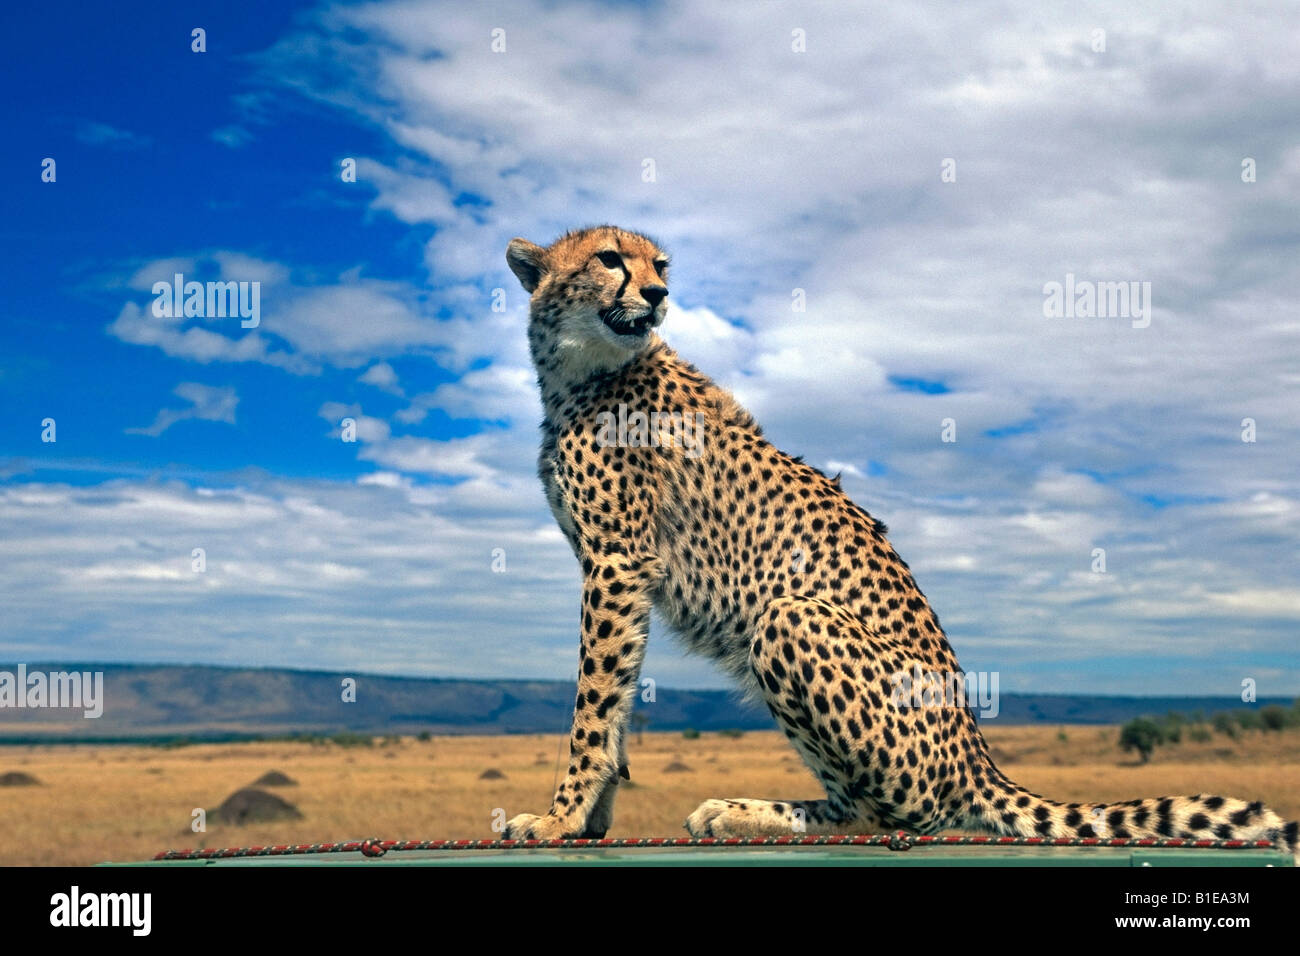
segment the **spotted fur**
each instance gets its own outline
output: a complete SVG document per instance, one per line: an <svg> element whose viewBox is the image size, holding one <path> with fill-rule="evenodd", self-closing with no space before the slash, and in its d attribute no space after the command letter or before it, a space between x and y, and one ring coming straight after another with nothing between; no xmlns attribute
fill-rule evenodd
<svg viewBox="0 0 1300 956"><path fill-rule="evenodd" d="M951 828L1018 836L1272 839L1296 849L1297 828L1257 802L1207 795L1153 798L1116 804L1061 804L1027 791L998 771L965 699L934 706L898 706L893 675L923 671L953 674L961 670L934 611L886 537L886 527L849 499L835 480L768 444L755 420L724 390L676 355L653 331L663 320L669 260L655 241L636 233L604 226L567 234L545 249L517 238L508 245L507 261L531 297L529 340L544 409L539 470L548 501L582 568L579 674L567 769L546 815L520 815L508 822L506 837L550 838L603 835L611 824L617 782L626 772L625 735L639 681L651 606L656 607L692 649L715 660L767 707L826 792L826 800L708 800L689 816L685 826L694 836L741 836L874 831L898 827L920 835ZM621 406L630 411L678 413L702 424L703 443L610 444L600 421Z"/></svg>

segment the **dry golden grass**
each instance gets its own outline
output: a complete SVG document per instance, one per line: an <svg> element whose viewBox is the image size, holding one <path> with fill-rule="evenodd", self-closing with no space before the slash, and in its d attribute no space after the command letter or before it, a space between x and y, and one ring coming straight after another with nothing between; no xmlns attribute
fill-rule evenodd
<svg viewBox="0 0 1300 956"><path fill-rule="evenodd" d="M86 864L106 860L146 859L160 848L324 841L360 838L492 838L493 813L542 812L549 802L563 742L557 734L520 736L411 738L373 748L282 742L198 745L175 749L134 746L0 746L0 774L19 770L37 777L41 786L0 787L0 864ZM1114 800L1210 791L1264 801L1288 819L1300 818L1300 730L1247 733L1235 743L1217 734L1211 742L1160 748L1149 765L1139 766L1116 748L1117 728L1067 727L1062 741L1057 727L1011 727L986 730L1000 767L1017 783L1061 801ZM779 734L766 732L730 739L710 732L693 741L673 733L651 733L628 747L634 781L620 794L613 836L682 835L681 821L700 801L713 796L816 797L818 786ZM210 825L206 834L189 830L193 808L213 810L230 794L271 770L287 772L299 785L271 789L304 812L301 820L241 827ZM487 768L499 769L505 779L479 780ZM663 772L675 760L690 770Z"/></svg>

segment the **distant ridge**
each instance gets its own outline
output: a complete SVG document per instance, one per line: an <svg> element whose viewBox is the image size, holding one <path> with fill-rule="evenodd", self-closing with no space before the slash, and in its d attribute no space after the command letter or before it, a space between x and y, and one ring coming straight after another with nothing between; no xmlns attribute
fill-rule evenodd
<svg viewBox="0 0 1300 956"><path fill-rule="evenodd" d="M67 739L127 740L148 737L228 738L267 734L360 732L378 734L567 733L575 689L572 681L485 680L398 677L338 672L189 665L26 663L28 671L103 671L105 707L101 718L87 719L78 711L0 707L0 742ZM1235 698L1002 694L998 718L981 722L993 724L1116 724L1137 716L1179 711L1185 714L1261 707L1271 703L1290 705L1291 698L1268 698L1248 705ZM764 709L744 704L737 692L722 690L678 690L658 686L654 703L638 700L637 709L652 730L772 729L776 726ZM356 702L344 704L340 695L345 677L357 680ZM0 671L16 672L17 664L0 664Z"/></svg>

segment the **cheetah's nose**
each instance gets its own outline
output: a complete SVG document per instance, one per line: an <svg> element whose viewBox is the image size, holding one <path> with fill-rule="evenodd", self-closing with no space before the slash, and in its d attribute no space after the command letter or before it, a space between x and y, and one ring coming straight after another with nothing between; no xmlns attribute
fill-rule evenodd
<svg viewBox="0 0 1300 956"><path fill-rule="evenodd" d="M653 285L640 288L640 294L650 305L652 309L656 308L668 294L668 290L663 285Z"/></svg>

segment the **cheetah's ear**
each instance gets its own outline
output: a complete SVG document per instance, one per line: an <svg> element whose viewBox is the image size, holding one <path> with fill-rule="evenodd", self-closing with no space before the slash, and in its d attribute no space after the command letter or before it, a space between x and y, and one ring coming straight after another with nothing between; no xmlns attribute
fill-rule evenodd
<svg viewBox="0 0 1300 956"><path fill-rule="evenodd" d="M506 256L509 267L519 280L526 291L531 293L536 289L547 269L546 258L546 250L521 238L514 238L508 244Z"/></svg>

